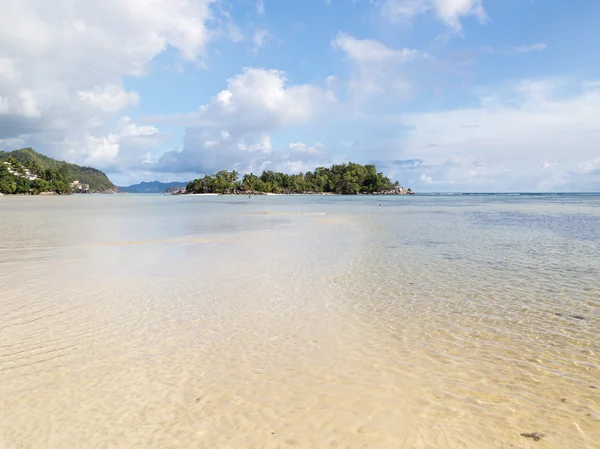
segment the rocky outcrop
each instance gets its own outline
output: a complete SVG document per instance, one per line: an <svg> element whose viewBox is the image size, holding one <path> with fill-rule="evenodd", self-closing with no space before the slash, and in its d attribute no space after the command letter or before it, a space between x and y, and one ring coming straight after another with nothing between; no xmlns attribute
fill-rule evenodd
<svg viewBox="0 0 600 449"><path fill-rule="evenodd" d="M236 190L232 192L229 194L234 195L265 195L265 193L263 192L254 191L250 190Z"/></svg>
<svg viewBox="0 0 600 449"><path fill-rule="evenodd" d="M406 189L400 186L398 186L393 189L385 190L379 192L375 192L374 194L381 195L413 195L414 193L410 188Z"/></svg>
<svg viewBox="0 0 600 449"><path fill-rule="evenodd" d="M79 181L80 180L77 180L70 183L70 186L72 193L89 193L90 189L90 188L89 184L84 183Z"/></svg>
<svg viewBox="0 0 600 449"><path fill-rule="evenodd" d="M165 194L170 195L178 195L186 193L186 191L185 187L179 186L174 186L167 188L164 192Z"/></svg>

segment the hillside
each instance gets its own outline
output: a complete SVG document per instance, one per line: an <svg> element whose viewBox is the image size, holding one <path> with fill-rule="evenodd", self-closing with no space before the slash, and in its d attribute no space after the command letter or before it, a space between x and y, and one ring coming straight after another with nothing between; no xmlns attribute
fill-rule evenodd
<svg viewBox="0 0 600 449"><path fill-rule="evenodd" d="M35 176L45 180L49 176L58 176L70 183L77 181L81 184L85 184L89 185L89 193L113 193L118 191L114 185L102 171L89 167L84 167L62 161L58 161L49 157L43 155L30 148L25 148L9 152L0 151L0 162L4 162L11 158L16 161L31 172ZM65 191L60 193L69 193Z"/></svg>
<svg viewBox="0 0 600 449"><path fill-rule="evenodd" d="M169 189L174 187L178 187L185 188L188 183L186 182L172 182L166 183L155 181L151 182L142 182L138 184L127 186L117 186L119 192L126 193L162 193Z"/></svg>

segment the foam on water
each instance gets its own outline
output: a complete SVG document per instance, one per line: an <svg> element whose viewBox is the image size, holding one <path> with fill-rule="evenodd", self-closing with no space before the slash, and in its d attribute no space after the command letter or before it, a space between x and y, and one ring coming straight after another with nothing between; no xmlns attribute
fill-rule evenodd
<svg viewBox="0 0 600 449"><path fill-rule="evenodd" d="M55 198L1 198L0 212L0 448L137 447L141 448L224 447L474 448L503 447L595 448L600 440L600 282L599 197L493 197L471 196L375 198L307 197L148 197L128 195ZM534 432L546 434L538 443L520 434Z"/></svg>

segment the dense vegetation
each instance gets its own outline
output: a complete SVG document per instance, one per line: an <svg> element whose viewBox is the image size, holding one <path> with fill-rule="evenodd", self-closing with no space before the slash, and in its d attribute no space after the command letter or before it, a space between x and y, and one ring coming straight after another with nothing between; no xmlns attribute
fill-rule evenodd
<svg viewBox="0 0 600 449"><path fill-rule="evenodd" d="M77 181L90 185L90 192L115 192L116 188L104 173L96 169L88 167L83 167L65 162L56 160L40 154L30 148L7 152L0 151L0 192L5 193L38 193L46 191L54 191L58 193L70 193L69 183ZM9 173L8 166L3 161L9 161L16 171L23 173L23 169L27 169L39 178L35 180L31 180Z"/></svg>
<svg viewBox="0 0 600 449"><path fill-rule="evenodd" d="M43 169L32 160L28 160L22 163L10 155L6 160L10 165L4 164L5 160L0 163L0 192L10 194L29 193L38 194L42 192L53 192L61 194L66 194L71 193L70 185L63 172L51 168ZM25 176L19 176L15 173L23 174L28 173L28 176L36 176L35 180Z"/></svg>
<svg viewBox="0 0 600 449"><path fill-rule="evenodd" d="M328 193L345 194L376 193L395 188L399 183L393 183L381 173L378 173L375 165L361 165L353 163L334 165L329 168L322 167L310 172L295 174L288 174L269 171L265 171L259 176L252 174L247 174L240 180L237 172L224 170L212 175L208 175L190 182L186 187L186 193L233 193L241 191L268 193Z"/></svg>

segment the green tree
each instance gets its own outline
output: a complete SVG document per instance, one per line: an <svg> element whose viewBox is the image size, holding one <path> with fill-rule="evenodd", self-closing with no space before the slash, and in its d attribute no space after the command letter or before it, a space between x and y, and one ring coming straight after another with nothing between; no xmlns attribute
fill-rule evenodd
<svg viewBox="0 0 600 449"><path fill-rule="evenodd" d="M8 171L8 166L1 162L0 163L0 193L11 194L15 192L17 184L15 176Z"/></svg>
<svg viewBox="0 0 600 449"><path fill-rule="evenodd" d="M30 170L30 172L38 176L39 176L43 173L43 169L42 169L40 164L39 163L35 158L31 157L26 160L23 164L24 167Z"/></svg>
<svg viewBox="0 0 600 449"><path fill-rule="evenodd" d="M30 192L31 188L30 182L27 178L18 177L17 179L15 193L25 194Z"/></svg>
<svg viewBox="0 0 600 449"><path fill-rule="evenodd" d="M38 194L42 192L50 191L54 190L49 182L43 179L39 178L36 179L30 182L30 187L33 192L33 193Z"/></svg>
<svg viewBox="0 0 600 449"><path fill-rule="evenodd" d="M344 194L375 193L392 188L399 183L393 184L390 179L377 172L375 164L362 165L351 162L347 164L337 164L329 168L320 167L311 172L292 174L288 174L265 170L259 177L251 173L243 176L240 183L238 172L222 170L214 175L206 175L202 178L195 179L187 185L186 190L191 193L231 193L241 190L247 190L270 193L277 193L330 192Z"/></svg>
<svg viewBox="0 0 600 449"><path fill-rule="evenodd" d="M243 176L241 186L243 190L247 190L251 191L256 190L257 182L258 184L259 179L257 176L252 173Z"/></svg>

